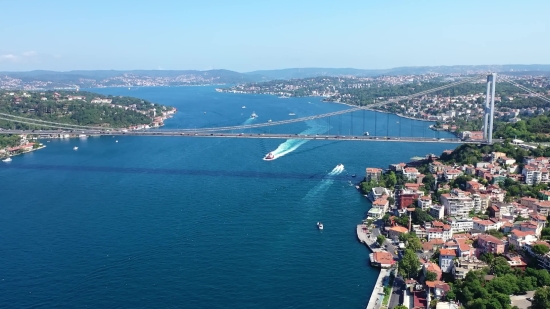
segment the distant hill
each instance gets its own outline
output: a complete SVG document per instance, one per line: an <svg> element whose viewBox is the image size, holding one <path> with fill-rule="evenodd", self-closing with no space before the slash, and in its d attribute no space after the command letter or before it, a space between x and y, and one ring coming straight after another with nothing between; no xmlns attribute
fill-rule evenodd
<svg viewBox="0 0 550 309"><path fill-rule="evenodd" d="M242 73L229 70L209 70L205 71L189 70L80 70L61 72L40 70L24 72L0 72L0 89L37 89L119 87L154 86L175 86L196 85L235 84L283 79L295 79L325 76L360 76L373 77L383 75L416 75L429 73L450 74L496 72L506 72L507 74L538 75L550 76L550 65L521 65L517 65L442 66L402 67L378 70L347 68L294 68L275 70L264 70Z"/></svg>
<svg viewBox="0 0 550 309"><path fill-rule="evenodd" d="M458 73L491 72L502 72L518 74L535 74L548 75L550 72L550 65L542 65L537 64L533 65L468 65L446 66L431 66L409 67L399 67L395 68L374 70L370 69L338 68L294 68L275 70L265 70L255 71L246 73L255 76L262 76L268 79L292 79L325 76L364 76L397 75L414 75L430 73L449 74Z"/></svg>
<svg viewBox="0 0 550 309"><path fill-rule="evenodd" d="M40 88L44 89L61 88L79 88L112 87L157 86L173 86L219 84L231 84L251 82L266 80L262 76L258 76L253 74L245 74L228 70L209 70L205 71L189 70L130 70L126 71L118 70L79 70L62 72L54 71L35 70L37 71L19 72L0 72L0 89L23 88Z"/></svg>

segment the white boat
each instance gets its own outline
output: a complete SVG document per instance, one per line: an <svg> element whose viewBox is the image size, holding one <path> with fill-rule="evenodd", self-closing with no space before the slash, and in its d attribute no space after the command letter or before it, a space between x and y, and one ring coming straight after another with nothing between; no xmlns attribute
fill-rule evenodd
<svg viewBox="0 0 550 309"><path fill-rule="evenodd" d="M13 160L9 157L7 158L2 160L2 162L10 162Z"/></svg>
<svg viewBox="0 0 550 309"><path fill-rule="evenodd" d="M343 170L344 166L343 164L338 164L337 166L338 168L342 168Z"/></svg>
<svg viewBox="0 0 550 309"><path fill-rule="evenodd" d="M245 109L246 107L247 106L242 106L242 109Z"/></svg>
<svg viewBox="0 0 550 309"><path fill-rule="evenodd" d="M293 113L289 113L289 116L295 116L297 114Z"/></svg>
<svg viewBox="0 0 550 309"><path fill-rule="evenodd" d="M323 228L324 228L322 223L318 222L317 225L319 230L323 230Z"/></svg>
<svg viewBox="0 0 550 309"><path fill-rule="evenodd" d="M114 141L117 143L118 143L118 140Z"/></svg>
<svg viewBox="0 0 550 309"><path fill-rule="evenodd" d="M272 122L271 118L270 120L269 118L268 122Z"/></svg>
<svg viewBox="0 0 550 309"><path fill-rule="evenodd" d="M258 117L258 115L254 112L253 112L250 117L252 119L254 119Z"/></svg>
<svg viewBox="0 0 550 309"><path fill-rule="evenodd" d="M364 133L365 136L369 136L370 134L368 131Z"/></svg>
<svg viewBox="0 0 550 309"><path fill-rule="evenodd" d="M269 152L264 158L264 160L268 161L270 160L274 160L275 158L272 152Z"/></svg>
<svg viewBox="0 0 550 309"><path fill-rule="evenodd" d="M78 151L78 146L77 148L76 146L72 149L76 151L77 149Z"/></svg>

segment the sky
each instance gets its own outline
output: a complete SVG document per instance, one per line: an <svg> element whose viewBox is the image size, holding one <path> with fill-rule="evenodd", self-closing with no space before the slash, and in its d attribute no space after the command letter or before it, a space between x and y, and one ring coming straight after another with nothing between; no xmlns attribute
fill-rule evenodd
<svg viewBox="0 0 550 309"><path fill-rule="evenodd" d="M147 0L0 0L0 71L54 70L58 71L111 69L120 70L144 69L183 70L227 69L242 72L257 70L308 67L379 69L408 66L471 65L496 64L550 64L550 0L484 0L427 1L421 0L314 0L197 0L193 1Z"/></svg>

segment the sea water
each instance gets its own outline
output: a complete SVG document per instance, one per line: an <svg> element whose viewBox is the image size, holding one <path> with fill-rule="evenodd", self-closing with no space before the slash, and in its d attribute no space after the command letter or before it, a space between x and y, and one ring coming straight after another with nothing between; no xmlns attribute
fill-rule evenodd
<svg viewBox="0 0 550 309"><path fill-rule="evenodd" d="M379 271L369 266L368 249L356 240L355 228L371 206L350 184L362 179L366 167L386 167L391 163L407 162L411 156L437 153L455 146L442 144L259 139L106 136L77 139L42 141L47 147L36 152L14 157L12 162L0 164L0 308L343 308L365 308ZM323 102L318 98L280 99L274 96L219 93L212 87L167 87L163 88L107 88L94 90L105 94L133 96L177 107L179 112L166 122L164 129L195 128L275 121L336 111L350 107ZM277 127L243 131L252 134L270 133L307 134L361 134L366 131L395 135L406 131L415 136L442 134L427 130L429 123L404 119L391 115L361 112ZM273 152L277 160L263 161L267 152ZM318 230L316 224L323 221L324 230ZM259 118L249 119L253 110Z"/></svg>

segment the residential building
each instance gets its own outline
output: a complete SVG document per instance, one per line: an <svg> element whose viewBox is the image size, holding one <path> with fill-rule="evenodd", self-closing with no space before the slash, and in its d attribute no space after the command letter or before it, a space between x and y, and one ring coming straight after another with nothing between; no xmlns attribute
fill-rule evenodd
<svg viewBox="0 0 550 309"><path fill-rule="evenodd" d="M526 244L530 244L537 241L537 237L536 237L534 232L532 231L522 231L517 229L513 229L508 237L508 241L510 245L512 245L517 249L523 248Z"/></svg>
<svg viewBox="0 0 550 309"><path fill-rule="evenodd" d="M470 231L473 227L473 220L469 218L457 218L453 217L449 219L449 220L451 224L451 228L453 233L458 233Z"/></svg>
<svg viewBox="0 0 550 309"><path fill-rule="evenodd" d="M442 194L440 198L441 202L445 208L445 214L451 216L455 216L460 218L464 218L468 217L469 212L474 209L474 203L471 197L463 191L457 189L453 189L450 193Z"/></svg>
<svg viewBox="0 0 550 309"><path fill-rule="evenodd" d="M372 181L379 182L382 176L383 170L379 168L366 168L366 181L368 182Z"/></svg>
<svg viewBox="0 0 550 309"><path fill-rule="evenodd" d="M391 253L384 251L377 251L379 252L374 252L369 255L371 263L371 265L378 267L385 268L389 268L396 263Z"/></svg>
<svg viewBox="0 0 550 309"><path fill-rule="evenodd" d="M482 234L478 236L478 247L482 253L504 254L505 250L505 243L501 240L491 235Z"/></svg>
<svg viewBox="0 0 550 309"><path fill-rule="evenodd" d="M440 267L443 273L448 273L452 272L453 262L454 260L457 256L456 250L452 249L440 249L439 264Z"/></svg>
<svg viewBox="0 0 550 309"><path fill-rule="evenodd" d="M369 200L370 200L373 202L378 199L383 197L384 196L389 197L390 195L390 191L387 189L383 187L376 187L372 188L368 195Z"/></svg>
<svg viewBox="0 0 550 309"><path fill-rule="evenodd" d="M485 262L478 260L474 255L469 257L460 257L454 261L452 268L452 273L455 278L461 280L465 279L467 273L472 270L479 270L483 268L489 266Z"/></svg>

